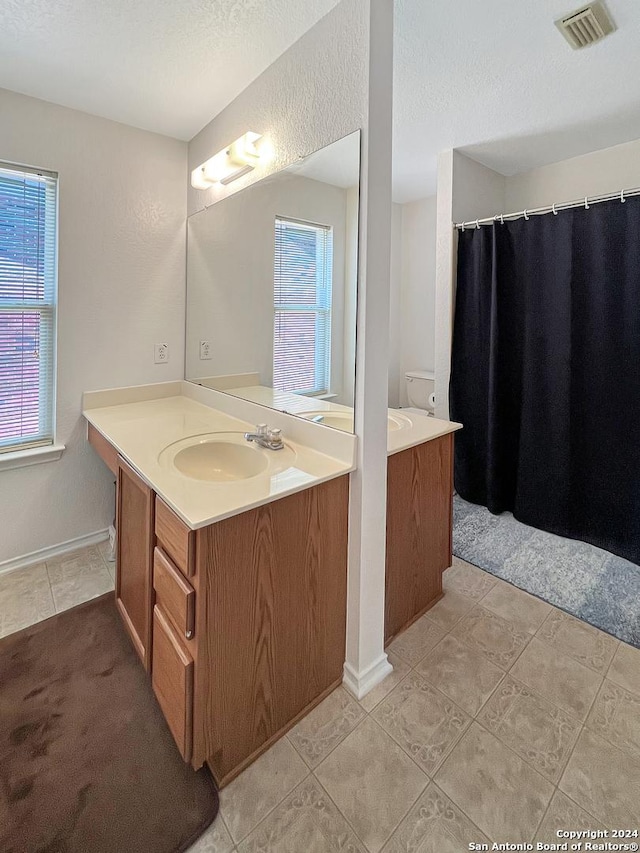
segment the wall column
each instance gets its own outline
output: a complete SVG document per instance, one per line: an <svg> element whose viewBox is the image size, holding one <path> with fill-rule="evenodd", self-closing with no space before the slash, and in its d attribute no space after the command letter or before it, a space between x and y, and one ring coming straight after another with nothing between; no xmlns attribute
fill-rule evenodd
<svg viewBox="0 0 640 853"><path fill-rule="evenodd" d="M388 373L392 197L391 190L392 141L393 21L393 0L370 0L367 121L362 140L362 160L355 426L358 439L358 469L351 477L346 663L344 669L344 685L360 699L393 670L384 651L387 439Z"/></svg>

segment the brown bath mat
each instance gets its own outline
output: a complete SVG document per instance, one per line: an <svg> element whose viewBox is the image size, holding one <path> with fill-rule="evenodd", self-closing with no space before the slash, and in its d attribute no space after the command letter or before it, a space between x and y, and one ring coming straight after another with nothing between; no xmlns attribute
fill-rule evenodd
<svg viewBox="0 0 640 853"><path fill-rule="evenodd" d="M219 799L208 771L194 772L180 757L152 693L149 681L121 626L111 593L0 640L0 850L4 853L175 853L186 850L215 818Z"/></svg>

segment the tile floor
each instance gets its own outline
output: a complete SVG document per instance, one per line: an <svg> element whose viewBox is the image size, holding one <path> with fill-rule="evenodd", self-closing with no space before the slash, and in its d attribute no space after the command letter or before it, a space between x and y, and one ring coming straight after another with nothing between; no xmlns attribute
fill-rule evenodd
<svg viewBox="0 0 640 853"><path fill-rule="evenodd" d="M106 541L93 546L74 551L32 566L0 575L0 638L114 589L114 575L115 563L106 561L109 547Z"/></svg>
<svg viewBox="0 0 640 853"><path fill-rule="evenodd" d="M221 793L221 814L189 853L462 853L471 842L556 842L555 829L640 829L640 652L459 559L444 575L445 598L388 647L394 672L359 703L340 687ZM0 636L111 589L113 565L106 562L106 543L0 578Z"/></svg>

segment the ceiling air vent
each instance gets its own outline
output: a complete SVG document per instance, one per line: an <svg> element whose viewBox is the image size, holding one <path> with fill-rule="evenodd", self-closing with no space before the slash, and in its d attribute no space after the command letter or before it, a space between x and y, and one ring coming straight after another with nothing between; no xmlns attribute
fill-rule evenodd
<svg viewBox="0 0 640 853"><path fill-rule="evenodd" d="M556 25L573 49L580 49L598 42L615 30L615 26L603 4L598 1L577 10L555 22Z"/></svg>

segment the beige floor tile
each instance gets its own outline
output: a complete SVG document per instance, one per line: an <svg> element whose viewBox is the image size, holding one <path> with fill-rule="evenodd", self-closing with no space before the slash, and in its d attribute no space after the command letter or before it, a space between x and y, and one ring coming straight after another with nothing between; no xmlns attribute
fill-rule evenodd
<svg viewBox="0 0 640 853"><path fill-rule="evenodd" d="M537 632L537 637L557 649L577 660L584 665L604 675L616 651L619 644L617 640L592 626L559 610L554 609Z"/></svg>
<svg viewBox="0 0 640 853"><path fill-rule="evenodd" d="M432 782L407 815L384 848L383 853L458 853L469 849L469 843L488 844L489 840L433 782Z"/></svg>
<svg viewBox="0 0 640 853"><path fill-rule="evenodd" d="M238 848L238 853L303 853L366 853L365 849L318 781L311 775L300 785L264 820Z"/></svg>
<svg viewBox="0 0 640 853"><path fill-rule="evenodd" d="M449 631L463 616L469 612L474 605L473 600L452 590L445 590L443 597L431 608L427 612L427 617L439 627L445 631Z"/></svg>
<svg viewBox="0 0 640 853"><path fill-rule="evenodd" d="M290 743L286 738L282 738L237 778L220 792L221 813L227 828L236 843L248 835L264 817L288 795L308 774L309 770Z"/></svg>
<svg viewBox="0 0 640 853"><path fill-rule="evenodd" d="M0 637L6 636L45 619L55 614L55 608L45 564L41 563L0 575Z"/></svg>
<svg viewBox="0 0 640 853"><path fill-rule="evenodd" d="M113 590L114 586L114 580L105 566L103 565L99 568L89 567L79 569L75 576L69 571L62 579L51 583L51 588L56 609L58 613Z"/></svg>
<svg viewBox="0 0 640 853"><path fill-rule="evenodd" d="M555 783L559 780L581 729L581 722L539 696L524 685L507 676L478 716L478 721L501 740L542 775Z"/></svg>
<svg viewBox="0 0 640 853"><path fill-rule="evenodd" d="M374 711L372 716L415 761L428 774L432 776L470 723L472 719L449 699L416 674L411 672Z"/></svg>
<svg viewBox="0 0 640 853"><path fill-rule="evenodd" d="M288 734L289 739L300 755L310 768L317 766L339 742L349 734L365 716L365 712L358 702L347 693L343 688L339 687L297 724Z"/></svg>
<svg viewBox="0 0 640 853"><path fill-rule="evenodd" d="M515 678L524 683L553 704L584 721L602 682L602 676L560 651L534 638L513 667L510 674Z"/></svg>
<svg viewBox="0 0 640 853"><path fill-rule="evenodd" d="M608 679L616 683L635 694L640 695L640 650L629 645L621 642L617 650L607 675Z"/></svg>
<svg viewBox="0 0 640 853"><path fill-rule="evenodd" d="M98 543L97 547L100 553L102 558L107 565L107 567L111 566L115 566L115 560L111 561L108 558L111 552L110 544L109 543L109 538Z"/></svg>
<svg viewBox="0 0 640 853"><path fill-rule="evenodd" d="M596 732L602 737L640 761L640 696L626 690L622 687L610 681L605 680L597 696L586 723L587 727Z"/></svg>
<svg viewBox="0 0 640 853"><path fill-rule="evenodd" d="M187 853L231 853L235 849L234 844L220 814L215 821L191 847L189 847Z"/></svg>
<svg viewBox="0 0 640 853"><path fill-rule="evenodd" d="M552 610L551 605L503 581L499 580L481 601L482 607L515 624L518 630L534 634Z"/></svg>
<svg viewBox="0 0 640 853"><path fill-rule="evenodd" d="M551 844L558 844L565 840L558 838L557 831L562 829L575 831L596 830L602 830L606 828L560 791L556 790L543 821L534 838L534 843Z"/></svg>
<svg viewBox="0 0 640 853"><path fill-rule="evenodd" d="M367 713L372 711L397 685L409 672L411 668L408 664L392 652L388 652L387 656L389 662L393 667L393 671L364 697L360 700L360 704Z"/></svg>
<svg viewBox="0 0 640 853"><path fill-rule="evenodd" d="M98 571L106 567L100 551L99 544L69 552L48 560L46 564L50 580L52 584L61 582L75 577L82 572Z"/></svg>
<svg viewBox="0 0 640 853"><path fill-rule="evenodd" d="M513 842L529 842L540 823L550 801L554 789L552 785L494 736L473 722L435 776L436 783L477 826L491 838Z"/></svg>
<svg viewBox="0 0 640 853"><path fill-rule="evenodd" d="M368 716L328 757L315 771L316 776L371 853L378 853L391 834L428 783L428 778L394 741Z"/></svg>
<svg viewBox="0 0 640 853"><path fill-rule="evenodd" d="M46 563L42 562L0 574L0 598L4 599L16 593L28 590L35 584L41 584L48 581L48 577L46 569Z"/></svg>
<svg viewBox="0 0 640 853"><path fill-rule="evenodd" d="M561 790L609 829L638 828L640 809L640 763L606 741L585 727L581 733L559 785Z"/></svg>
<svg viewBox="0 0 640 853"><path fill-rule="evenodd" d="M510 622L477 605L473 610L457 623L451 633L455 637L471 646L481 653L494 664L505 670L511 666L521 653L530 639L530 634L520 631Z"/></svg>
<svg viewBox="0 0 640 853"><path fill-rule="evenodd" d="M477 601L484 597L497 581L494 576L454 556L452 566L443 573L443 586L446 590L450 589Z"/></svg>
<svg viewBox="0 0 640 853"><path fill-rule="evenodd" d="M64 554L47 561L47 569L51 585L56 612L61 612L110 591L114 588L114 577L109 571L102 557L99 544Z"/></svg>
<svg viewBox="0 0 640 853"><path fill-rule="evenodd" d="M488 660L479 652L449 634L417 666L415 671L445 694L470 715L475 716L504 676L504 672Z"/></svg>
<svg viewBox="0 0 640 853"><path fill-rule="evenodd" d="M389 650L411 666L417 664L444 636L446 632L437 626L425 615L418 620L405 631L398 635L389 646Z"/></svg>

